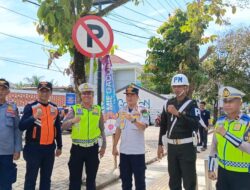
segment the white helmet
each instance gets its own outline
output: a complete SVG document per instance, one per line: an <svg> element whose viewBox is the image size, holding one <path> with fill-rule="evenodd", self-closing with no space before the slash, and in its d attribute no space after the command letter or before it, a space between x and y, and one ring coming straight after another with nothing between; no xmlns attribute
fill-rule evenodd
<svg viewBox="0 0 250 190"><path fill-rule="evenodd" d="M178 74L174 76L173 77L171 82L171 86L185 85L189 86L189 83L187 77L183 74Z"/></svg>
<svg viewBox="0 0 250 190"><path fill-rule="evenodd" d="M84 92L89 91L94 92L94 90L93 86L89 83L85 83L81 84L78 88L80 92Z"/></svg>

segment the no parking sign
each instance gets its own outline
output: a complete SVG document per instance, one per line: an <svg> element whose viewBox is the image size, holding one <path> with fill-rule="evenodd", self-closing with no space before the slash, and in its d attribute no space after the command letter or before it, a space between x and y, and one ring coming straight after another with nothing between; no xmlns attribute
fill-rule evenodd
<svg viewBox="0 0 250 190"><path fill-rule="evenodd" d="M110 50L113 44L113 32L110 26L105 20L100 17L94 15L91 15L80 18L73 27L72 35L72 38L75 45L78 51L84 55L88 57L100 57L106 55Z"/></svg>

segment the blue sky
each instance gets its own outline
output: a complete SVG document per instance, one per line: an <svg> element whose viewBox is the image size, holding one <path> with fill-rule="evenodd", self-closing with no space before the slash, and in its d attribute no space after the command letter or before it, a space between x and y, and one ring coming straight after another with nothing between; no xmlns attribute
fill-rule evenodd
<svg viewBox="0 0 250 190"><path fill-rule="evenodd" d="M22 65L6 61L11 59L13 61L18 60L18 62L23 61L24 64L33 65L40 67L47 67L48 54L45 50L46 48L42 46L27 42L6 35L10 35L27 40L33 41L40 44L49 45L44 43L43 37L38 35L36 31L36 27L33 20L19 15L5 9L7 8L35 19L37 18L36 14L38 7L32 4L22 2L22 0L0 0L0 44L1 42L0 51L0 77L5 78L11 82L16 83L21 82L26 77L31 77L32 75L43 76L45 80L54 80L59 85L70 85L70 78L60 72L67 68L71 58L67 54L56 60L51 67L55 71L31 67L26 65ZM160 26L162 21L177 8L185 9L185 4L189 0L144 0L144 2L137 6L131 3L129 3L115 10L111 14L104 18L111 26L111 28L125 32L146 37L150 37L156 35L156 28ZM143 64L145 60L147 47L147 39L137 38L114 32L114 44L118 45L119 49L115 53L126 60ZM232 24L231 26L221 26L211 25L209 29L206 31L206 35L223 33L231 28L242 26L249 26L248 14L250 16L250 9L238 10L236 14L232 15L229 10L227 17L229 17ZM140 15L128 10L129 8L146 15L151 18ZM119 15L126 18L139 21L138 23L122 19ZM130 23L128 25L119 22L123 22ZM115 20L121 20L118 22ZM131 25L136 25L136 27Z"/></svg>

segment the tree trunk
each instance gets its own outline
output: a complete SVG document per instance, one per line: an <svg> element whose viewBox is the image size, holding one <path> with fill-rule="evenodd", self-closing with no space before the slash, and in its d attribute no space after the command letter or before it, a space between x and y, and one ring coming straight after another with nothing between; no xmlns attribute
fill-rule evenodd
<svg viewBox="0 0 250 190"><path fill-rule="evenodd" d="M74 79L75 90L77 99L75 100L79 103L81 101L80 96L81 98L81 95L78 89L78 86L81 84L86 82L85 64L85 56L83 55L75 48L74 55L74 60L72 66L73 75Z"/></svg>
<svg viewBox="0 0 250 190"><path fill-rule="evenodd" d="M128 2L130 0L118 0L116 1L112 4L106 7L102 10L97 13L96 15L99 16L103 16L110 12L116 8Z"/></svg>

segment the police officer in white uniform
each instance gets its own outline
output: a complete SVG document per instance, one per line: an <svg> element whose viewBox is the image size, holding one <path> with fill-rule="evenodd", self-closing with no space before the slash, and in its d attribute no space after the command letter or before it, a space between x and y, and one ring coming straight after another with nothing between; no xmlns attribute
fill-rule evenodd
<svg viewBox="0 0 250 190"><path fill-rule="evenodd" d="M248 115L241 113L242 98L245 94L239 90L229 86L225 86L219 90L219 94L223 100L223 110L225 111L226 115L220 117L217 121L215 127L215 132L213 138L209 160L209 166L208 177L213 180L217 179L216 190L250 190L250 183L249 185L250 178L250 118ZM216 172L215 165L216 160L218 163L218 172Z"/></svg>
<svg viewBox="0 0 250 190"><path fill-rule="evenodd" d="M139 91L135 86L131 85L125 90L127 106L120 109L119 113L119 117L116 123L116 130L114 143L113 148L113 155L116 156L118 155L117 144L121 136L120 151L120 177L122 181L122 190L132 190L132 175L134 175L135 183L136 190L146 190L145 179L145 171L146 167L145 162L145 151L144 132L148 125L149 117L146 108L137 104L139 97L138 95Z"/></svg>

